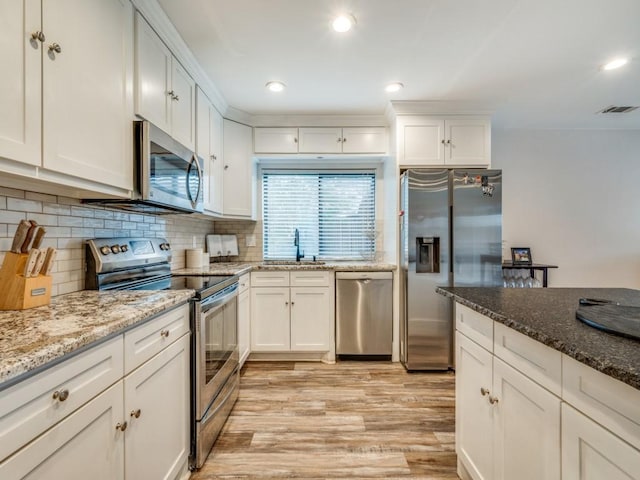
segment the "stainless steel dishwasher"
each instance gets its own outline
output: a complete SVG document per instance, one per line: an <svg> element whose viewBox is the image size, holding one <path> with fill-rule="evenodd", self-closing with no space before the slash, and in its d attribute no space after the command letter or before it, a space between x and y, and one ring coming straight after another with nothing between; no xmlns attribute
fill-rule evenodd
<svg viewBox="0 0 640 480"><path fill-rule="evenodd" d="M393 276L392 272L336 272L336 354L346 356L356 355L367 356L392 356L392 320Z"/></svg>

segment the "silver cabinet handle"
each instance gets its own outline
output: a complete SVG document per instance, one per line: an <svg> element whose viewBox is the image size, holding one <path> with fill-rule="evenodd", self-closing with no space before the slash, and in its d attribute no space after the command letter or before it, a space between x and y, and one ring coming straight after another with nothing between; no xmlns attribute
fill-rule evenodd
<svg viewBox="0 0 640 480"><path fill-rule="evenodd" d="M342 141L344 144L347 140L348 139L343 137L342 140Z"/></svg>
<svg viewBox="0 0 640 480"><path fill-rule="evenodd" d="M172 98L173 100L178 101L179 101L179 97L178 95L174 95Z"/></svg>
<svg viewBox="0 0 640 480"><path fill-rule="evenodd" d="M489 401L491 405L495 404L499 402L498 398L493 396L489 396Z"/></svg>
<svg viewBox="0 0 640 480"><path fill-rule="evenodd" d="M60 402L64 402L69 396L69 392L66 388L62 390L57 390L53 392L52 398L59 401Z"/></svg>
<svg viewBox="0 0 640 480"><path fill-rule="evenodd" d="M449 139L446 141L447 145L450 145L451 144L451 140Z"/></svg>
<svg viewBox="0 0 640 480"><path fill-rule="evenodd" d="M41 31L36 31L31 34L31 38L34 40L37 40L41 42L42 43L44 42L46 38L43 32Z"/></svg>
<svg viewBox="0 0 640 480"><path fill-rule="evenodd" d="M61 53L62 50L60 45L57 43L53 43L48 47L49 52Z"/></svg>
<svg viewBox="0 0 640 480"><path fill-rule="evenodd" d="M135 418L139 418L141 414L141 409L135 409L137 410L133 410L130 412L130 416Z"/></svg>
<svg viewBox="0 0 640 480"><path fill-rule="evenodd" d="M287 302L286 300L285 305L288 306L289 304L288 300Z"/></svg>
<svg viewBox="0 0 640 480"><path fill-rule="evenodd" d="M127 422L125 421L126 422L118 423L115 427L115 429L119 431L124 432L127 428Z"/></svg>
<svg viewBox="0 0 640 480"><path fill-rule="evenodd" d="M485 396L491 392L487 389L483 387L481 387L480 391L482 396Z"/></svg>
<svg viewBox="0 0 640 480"><path fill-rule="evenodd" d="M217 159L216 155L211 155L210 158L212 160L217 160Z"/></svg>
<svg viewBox="0 0 640 480"><path fill-rule="evenodd" d="M444 145L446 143L444 138L443 140L442 138L441 143Z"/></svg>
<svg viewBox="0 0 640 480"><path fill-rule="evenodd" d="M169 336L170 332L169 330L162 330L160 333L161 336L165 338L167 338Z"/></svg>
<svg viewBox="0 0 640 480"><path fill-rule="evenodd" d="M225 165L224 168L224 170L228 170L229 166L227 165Z"/></svg>
<svg viewBox="0 0 640 480"><path fill-rule="evenodd" d="M295 306L293 305L295 304L292 300L291 305L291 306Z"/></svg>
<svg viewBox="0 0 640 480"><path fill-rule="evenodd" d="M298 143L298 139L294 137L293 139L294 143Z"/></svg>
<svg viewBox="0 0 640 480"><path fill-rule="evenodd" d="M175 94L173 90L171 90L167 92L167 95L173 98Z"/></svg>
<svg viewBox="0 0 640 480"><path fill-rule="evenodd" d="M342 142L342 138L339 137L337 140L338 143L341 143Z"/></svg>

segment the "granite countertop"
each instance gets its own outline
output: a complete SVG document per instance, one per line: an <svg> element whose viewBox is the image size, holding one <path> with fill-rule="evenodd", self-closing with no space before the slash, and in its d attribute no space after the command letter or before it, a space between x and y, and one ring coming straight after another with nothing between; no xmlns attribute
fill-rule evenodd
<svg viewBox="0 0 640 480"><path fill-rule="evenodd" d="M209 267L195 268L185 268L172 271L173 275L240 275L253 271L269 271L284 270L289 271L312 270L343 271L392 271L396 269L396 265L386 263L345 261L347 262L302 262L298 263L292 262L283 263L266 261L266 262L226 263L211 263Z"/></svg>
<svg viewBox="0 0 640 480"><path fill-rule="evenodd" d="M155 291L127 291L103 292L87 290L54 297L50 305L21 311L0 311L0 390L3 383L29 373L49 363L90 344L106 338L170 308L186 302L194 295L193 290Z"/></svg>
<svg viewBox="0 0 640 480"><path fill-rule="evenodd" d="M623 305L640 306L640 291L631 289L595 288L559 288L523 289L468 287L439 287L436 292L453 298L457 301L507 326L565 354L599 371L634 387L640 390L640 341L635 340L603 332L587 325L576 319L575 312L580 298L608 299Z"/></svg>

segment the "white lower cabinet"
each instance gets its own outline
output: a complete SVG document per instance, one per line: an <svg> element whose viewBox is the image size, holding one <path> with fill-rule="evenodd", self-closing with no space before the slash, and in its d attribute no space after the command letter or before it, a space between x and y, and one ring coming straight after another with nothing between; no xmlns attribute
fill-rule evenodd
<svg viewBox="0 0 640 480"><path fill-rule="evenodd" d="M333 298L330 286L330 273L306 271L299 272L282 272L251 272L251 350L258 352L271 352L304 351L322 352L331 350L333 322ZM301 283L306 286L297 287Z"/></svg>
<svg viewBox="0 0 640 480"><path fill-rule="evenodd" d="M124 418L128 425L125 431L125 479L175 479L189 456L189 336L184 334L181 338L125 377L124 384L125 413Z"/></svg>
<svg viewBox="0 0 640 480"><path fill-rule="evenodd" d="M240 364L241 368L251 352L251 315L250 273L246 273L239 278L238 313L238 341Z"/></svg>
<svg viewBox="0 0 640 480"><path fill-rule="evenodd" d="M88 350L2 391L0 395L0 437L3 447L0 451L0 479L59 479L74 480L163 479L172 480L186 474L190 443L189 438L189 353L190 347L188 305L183 305ZM126 351L138 345L137 353ZM139 359L128 364L124 358ZM137 341L127 343L125 336ZM152 354L139 354L143 350Z"/></svg>
<svg viewBox="0 0 640 480"><path fill-rule="evenodd" d="M124 432L114 428L124 418L123 409L123 382L120 381L111 387L0 464L0 478L15 480L19 479L40 480L62 479L69 480L77 479L106 480L119 480L124 478Z"/></svg>
<svg viewBox="0 0 640 480"><path fill-rule="evenodd" d="M640 452L589 418L565 403L562 407L562 480L640 480Z"/></svg>
<svg viewBox="0 0 640 480"><path fill-rule="evenodd" d="M464 306L456 304L456 450L458 457L458 473L462 479L487 480L623 480L640 480L640 452L637 448L640 419L640 391L624 384Z"/></svg>

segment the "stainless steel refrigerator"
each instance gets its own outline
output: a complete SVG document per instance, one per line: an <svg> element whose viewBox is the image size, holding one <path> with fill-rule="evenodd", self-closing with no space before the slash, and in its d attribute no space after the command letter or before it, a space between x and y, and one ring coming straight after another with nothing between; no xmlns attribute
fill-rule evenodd
<svg viewBox="0 0 640 480"><path fill-rule="evenodd" d="M454 366L453 325L452 300L434 292L437 286L501 286L502 228L502 175L500 170L459 169L455 170L433 169L409 169L401 175L401 295L400 358L407 370L444 370Z"/></svg>

